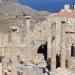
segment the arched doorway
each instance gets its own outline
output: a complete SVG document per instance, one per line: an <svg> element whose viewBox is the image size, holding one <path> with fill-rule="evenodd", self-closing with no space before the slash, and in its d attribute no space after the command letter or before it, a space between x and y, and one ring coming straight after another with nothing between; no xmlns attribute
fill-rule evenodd
<svg viewBox="0 0 75 75"><path fill-rule="evenodd" d="M45 44L41 44L38 49L37 53L45 55L44 56L45 61L47 61L47 41Z"/></svg>

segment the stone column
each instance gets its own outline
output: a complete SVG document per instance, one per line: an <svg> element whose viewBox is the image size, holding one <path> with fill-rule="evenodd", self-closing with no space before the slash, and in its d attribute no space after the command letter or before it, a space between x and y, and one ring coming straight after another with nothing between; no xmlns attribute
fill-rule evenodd
<svg viewBox="0 0 75 75"><path fill-rule="evenodd" d="M26 16L26 30L28 31L27 35L30 31L30 22L31 16Z"/></svg>
<svg viewBox="0 0 75 75"><path fill-rule="evenodd" d="M11 29L11 41L13 44L17 44L17 27L15 26L10 27Z"/></svg>
<svg viewBox="0 0 75 75"><path fill-rule="evenodd" d="M49 68L50 70L51 68L51 29L50 27L50 32L48 37L47 40L47 60Z"/></svg>
<svg viewBox="0 0 75 75"><path fill-rule="evenodd" d="M51 38L52 36L51 43L51 69L52 75L56 75L56 23L53 23L51 29Z"/></svg>
<svg viewBox="0 0 75 75"><path fill-rule="evenodd" d="M51 59L51 23L52 22L48 21L50 23L48 24L49 28L48 26L49 30L47 30L48 34L47 43L47 60Z"/></svg>
<svg viewBox="0 0 75 75"><path fill-rule="evenodd" d="M29 52L31 48L30 47L30 39L31 41L30 34L30 20L31 16L26 16L26 46L27 52L26 50L27 56L26 55L27 59L30 58L31 55L29 53L31 52Z"/></svg>
<svg viewBox="0 0 75 75"><path fill-rule="evenodd" d="M12 65L11 66L11 75L14 75L12 74L17 75L17 49L16 51L17 48L15 47L17 46L12 43L11 50L12 54L10 56Z"/></svg>
<svg viewBox="0 0 75 75"><path fill-rule="evenodd" d="M11 75L14 75L12 74L17 75L17 58L14 54L12 57L12 68Z"/></svg>
<svg viewBox="0 0 75 75"><path fill-rule="evenodd" d="M66 44L65 38L66 40L65 35L65 21L63 21L62 24L61 29L62 27L61 36L61 41L62 39L61 44L62 44L61 47L61 67L64 71L65 70L65 66L66 58L66 49L65 42Z"/></svg>
<svg viewBox="0 0 75 75"><path fill-rule="evenodd" d="M47 60L49 68L50 70L51 68L51 24L52 26L50 19L50 17L47 18L47 24L46 22L47 28L47 33L48 31L47 35L48 33L47 42Z"/></svg>
<svg viewBox="0 0 75 75"><path fill-rule="evenodd" d="M57 17L56 24L56 53L59 54L60 54L61 46L61 22Z"/></svg>
<svg viewBox="0 0 75 75"><path fill-rule="evenodd" d="M27 43L26 41L27 44L26 44L29 49L30 44L29 40L30 42L30 16L26 16L26 39Z"/></svg>
<svg viewBox="0 0 75 75"><path fill-rule="evenodd" d="M51 58L51 36L49 36L47 40L47 60Z"/></svg>

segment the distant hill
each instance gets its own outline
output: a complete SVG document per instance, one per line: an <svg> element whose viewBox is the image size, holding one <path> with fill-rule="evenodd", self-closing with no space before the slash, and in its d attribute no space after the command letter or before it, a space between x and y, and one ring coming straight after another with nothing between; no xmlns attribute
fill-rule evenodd
<svg viewBox="0 0 75 75"><path fill-rule="evenodd" d="M51 13L45 11L45 12L42 13L41 11L38 11L31 8L27 6L23 5L22 5L15 0L2 0L2 2L0 4L0 16L4 16L13 15L33 15L31 16L40 15L45 15L45 16L49 14Z"/></svg>

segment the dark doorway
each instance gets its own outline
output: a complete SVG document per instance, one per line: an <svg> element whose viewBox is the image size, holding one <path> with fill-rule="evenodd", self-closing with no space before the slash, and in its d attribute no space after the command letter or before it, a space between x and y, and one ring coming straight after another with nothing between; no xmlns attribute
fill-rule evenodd
<svg viewBox="0 0 75 75"><path fill-rule="evenodd" d="M47 41L46 43L41 45L38 49L37 53L45 55L44 56L45 61L47 61Z"/></svg>
<svg viewBox="0 0 75 75"><path fill-rule="evenodd" d="M60 55L57 54L56 57L56 68L60 67Z"/></svg>
<svg viewBox="0 0 75 75"><path fill-rule="evenodd" d="M71 56L74 57L75 55L75 48L73 44L72 43L71 50Z"/></svg>

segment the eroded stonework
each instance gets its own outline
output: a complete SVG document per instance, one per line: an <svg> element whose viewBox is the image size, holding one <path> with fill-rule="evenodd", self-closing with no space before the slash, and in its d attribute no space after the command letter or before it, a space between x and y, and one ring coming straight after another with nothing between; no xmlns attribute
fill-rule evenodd
<svg viewBox="0 0 75 75"><path fill-rule="evenodd" d="M46 66L51 73L51 75L60 75L62 73L62 75L66 72L67 68L68 69L71 71L73 71L75 68L75 34L75 12L73 10L69 9L69 6L67 5L65 5L64 9L63 9L58 13L53 14L48 16L44 21L38 21L34 23L35 20L32 20L32 16L27 15L19 16L9 16L1 17L0 20L0 63L0 75L31 75L29 74L35 75L39 74L40 75L44 75L43 70L42 68L46 68ZM62 70L59 72L60 74L58 74L56 68L59 68L57 67L61 67ZM40 72L37 72L38 71Z"/></svg>

